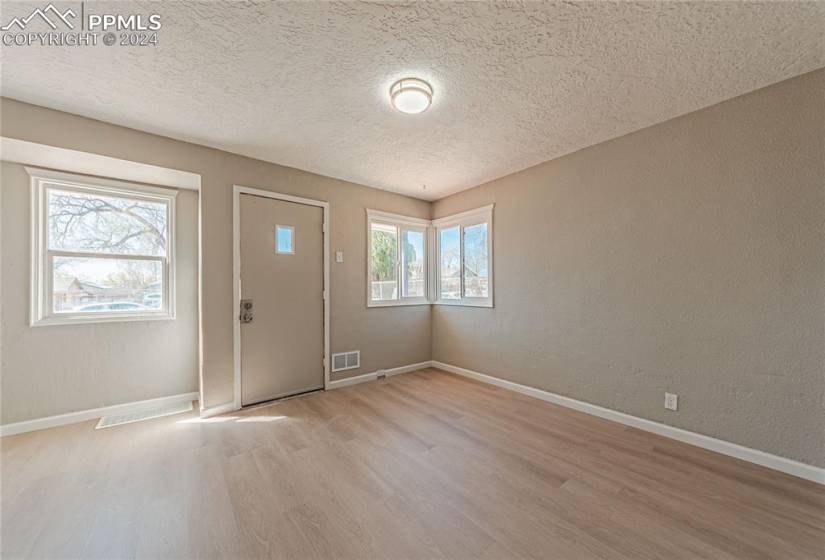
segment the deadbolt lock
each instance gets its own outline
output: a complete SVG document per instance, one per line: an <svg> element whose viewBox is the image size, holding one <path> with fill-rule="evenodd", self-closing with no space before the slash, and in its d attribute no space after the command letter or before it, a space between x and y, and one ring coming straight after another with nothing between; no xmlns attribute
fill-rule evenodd
<svg viewBox="0 0 825 560"><path fill-rule="evenodd" d="M240 316L240 323L250 323L254 320L253 309L253 301L250 299L245 299L240 302L241 313Z"/></svg>

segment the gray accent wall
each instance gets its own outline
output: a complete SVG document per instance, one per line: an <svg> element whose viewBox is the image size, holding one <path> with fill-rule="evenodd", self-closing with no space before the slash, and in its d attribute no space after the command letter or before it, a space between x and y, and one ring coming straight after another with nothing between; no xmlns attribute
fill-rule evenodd
<svg viewBox="0 0 825 560"><path fill-rule="evenodd" d="M825 107L825 71L817 71L512 174L434 203L434 219L494 202L495 309L436 306L433 312L433 359L818 466L825 466ZM679 412L664 410L664 391L679 394Z"/></svg>

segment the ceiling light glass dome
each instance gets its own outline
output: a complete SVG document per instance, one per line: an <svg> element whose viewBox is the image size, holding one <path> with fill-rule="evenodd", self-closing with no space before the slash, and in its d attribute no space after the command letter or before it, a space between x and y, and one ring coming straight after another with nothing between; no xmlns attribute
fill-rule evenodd
<svg viewBox="0 0 825 560"><path fill-rule="evenodd" d="M428 83L423 80L415 78L404 78L394 83L390 89L390 97L392 106L397 110L409 114L416 114L424 112L431 105L433 92L432 88Z"/></svg>

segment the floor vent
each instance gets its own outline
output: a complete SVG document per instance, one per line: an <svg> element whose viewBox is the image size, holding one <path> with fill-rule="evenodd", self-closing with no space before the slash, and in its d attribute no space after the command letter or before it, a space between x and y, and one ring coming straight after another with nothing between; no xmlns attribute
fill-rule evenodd
<svg viewBox="0 0 825 560"><path fill-rule="evenodd" d="M348 352L333 354L332 361L332 371L334 372L360 368L360 351L351 351Z"/></svg>
<svg viewBox="0 0 825 560"><path fill-rule="evenodd" d="M95 429L101 429L150 419L187 412L193 409L192 401L186 401L161 405L156 407L145 409L131 413L107 416L101 417Z"/></svg>

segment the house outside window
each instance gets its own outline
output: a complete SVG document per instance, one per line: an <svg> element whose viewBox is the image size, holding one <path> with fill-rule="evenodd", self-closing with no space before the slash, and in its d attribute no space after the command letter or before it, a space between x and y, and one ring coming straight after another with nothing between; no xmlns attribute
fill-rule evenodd
<svg viewBox="0 0 825 560"><path fill-rule="evenodd" d="M175 191L167 189L28 168L32 184L32 252L31 325L43 325L174 318L174 229Z"/></svg>

